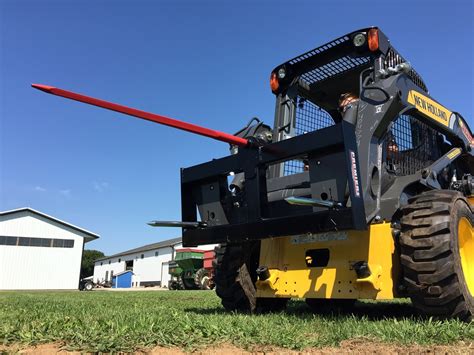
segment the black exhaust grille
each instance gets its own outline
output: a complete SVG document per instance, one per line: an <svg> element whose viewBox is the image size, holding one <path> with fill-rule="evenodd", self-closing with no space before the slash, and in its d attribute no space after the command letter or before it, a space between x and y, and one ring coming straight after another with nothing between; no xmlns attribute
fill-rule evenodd
<svg viewBox="0 0 474 355"><path fill-rule="evenodd" d="M427 167L442 156L440 146L440 142L444 138L438 132L420 121L415 117L407 115L402 115L394 121L383 142L384 161L385 161L387 170L399 176L403 176L415 174L418 171Z"/></svg>
<svg viewBox="0 0 474 355"><path fill-rule="evenodd" d="M302 97L297 97L295 127L295 135L300 135L334 125L334 121L329 114L318 106ZM284 163L284 174L285 176L303 172L304 170L304 164L303 160L292 160Z"/></svg>

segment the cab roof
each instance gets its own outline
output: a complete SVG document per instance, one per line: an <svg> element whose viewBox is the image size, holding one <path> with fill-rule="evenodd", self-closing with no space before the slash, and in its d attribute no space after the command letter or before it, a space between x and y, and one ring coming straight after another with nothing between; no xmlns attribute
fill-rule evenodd
<svg viewBox="0 0 474 355"><path fill-rule="evenodd" d="M373 65L375 59L382 58L381 66L385 68L391 67L407 61L394 49L389 40L378 27L369 27L352 32L289 60L275 68L271 73L277 73L283 67L287 74L284 80L280 80L280 91L273 93L277 94L290 86L297 79L300 85L312 92L317 92L333 86L349 88L358 84L360 73ZM353 42L355 36L361 33L368 37L369 31L375 31L378 35L378 48L374 50L369 49L368 41L358 48ZM411 80L421 89L428 93L428 90L420 75L412 68L408 74Z"/></svg>

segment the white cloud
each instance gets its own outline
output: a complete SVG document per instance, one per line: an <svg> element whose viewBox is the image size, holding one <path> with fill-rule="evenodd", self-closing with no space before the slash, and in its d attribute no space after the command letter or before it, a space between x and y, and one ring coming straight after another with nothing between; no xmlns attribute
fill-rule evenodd
<svg viewBox="0 0 474 355"><path fill-rule="evenodd" d="M94 183L93 181L93 186L94 190L99 191L97 192L102 192L109 188L109 184L106 182L99 182L95 181Z"/></svg>
<svg viewBox="0 0 474 355"><path fill-rule="evenodd" d="M45 192L46 190L46 189L40 186L36 186L32 189L35 191L41 192Z"/></svg>

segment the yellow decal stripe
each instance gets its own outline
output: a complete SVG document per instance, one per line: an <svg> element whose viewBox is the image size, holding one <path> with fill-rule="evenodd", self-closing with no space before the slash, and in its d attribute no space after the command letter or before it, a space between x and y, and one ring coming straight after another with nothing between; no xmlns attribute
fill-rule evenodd
<svg viewBox="0 0 474 355"><path fill-rule="evenodd" d="M447 158L451 160L458 156L460 153L461 155L461 150L460 148L456 148L454 149L447 154Z"/></svg>
<svg viewBox="0 0 474 355"><path fill-rule="evenodd" d="M408 102L413 105L422 113L434 120L448 127L450 126L450 119L452 112L428 97L417 92L418 91L410 90L408 97Z"/></svg>

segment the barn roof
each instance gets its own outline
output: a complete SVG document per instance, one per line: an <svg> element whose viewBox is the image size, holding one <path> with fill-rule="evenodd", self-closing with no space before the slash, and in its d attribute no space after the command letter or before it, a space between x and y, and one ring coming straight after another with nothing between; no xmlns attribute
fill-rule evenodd
<svg viewBox="0 0 474 355"><path fill-rule="evenodd" d="M84 237L86 242L96 239L100 237L99 235L69 223L36 210L29 207L20 208L6 211L0 211L0 216L22 213L20 212L28 212L34 215L42 216L47 219L63 225L72 229L80 232L87 235L87 237Z"/></svg>
<svg viewBox="0 0 474 355"><path fill-rule="evenodd" d="M149 244L122 252L113 255L100 258L95 260L97 263L97 261L101 261L109 259L116 257L143 252L147 251L166 247L170 247L181 243L182 242L182 238L181 237L177 237L177 238L170 239L162 241L155 243Z"/></svg>

